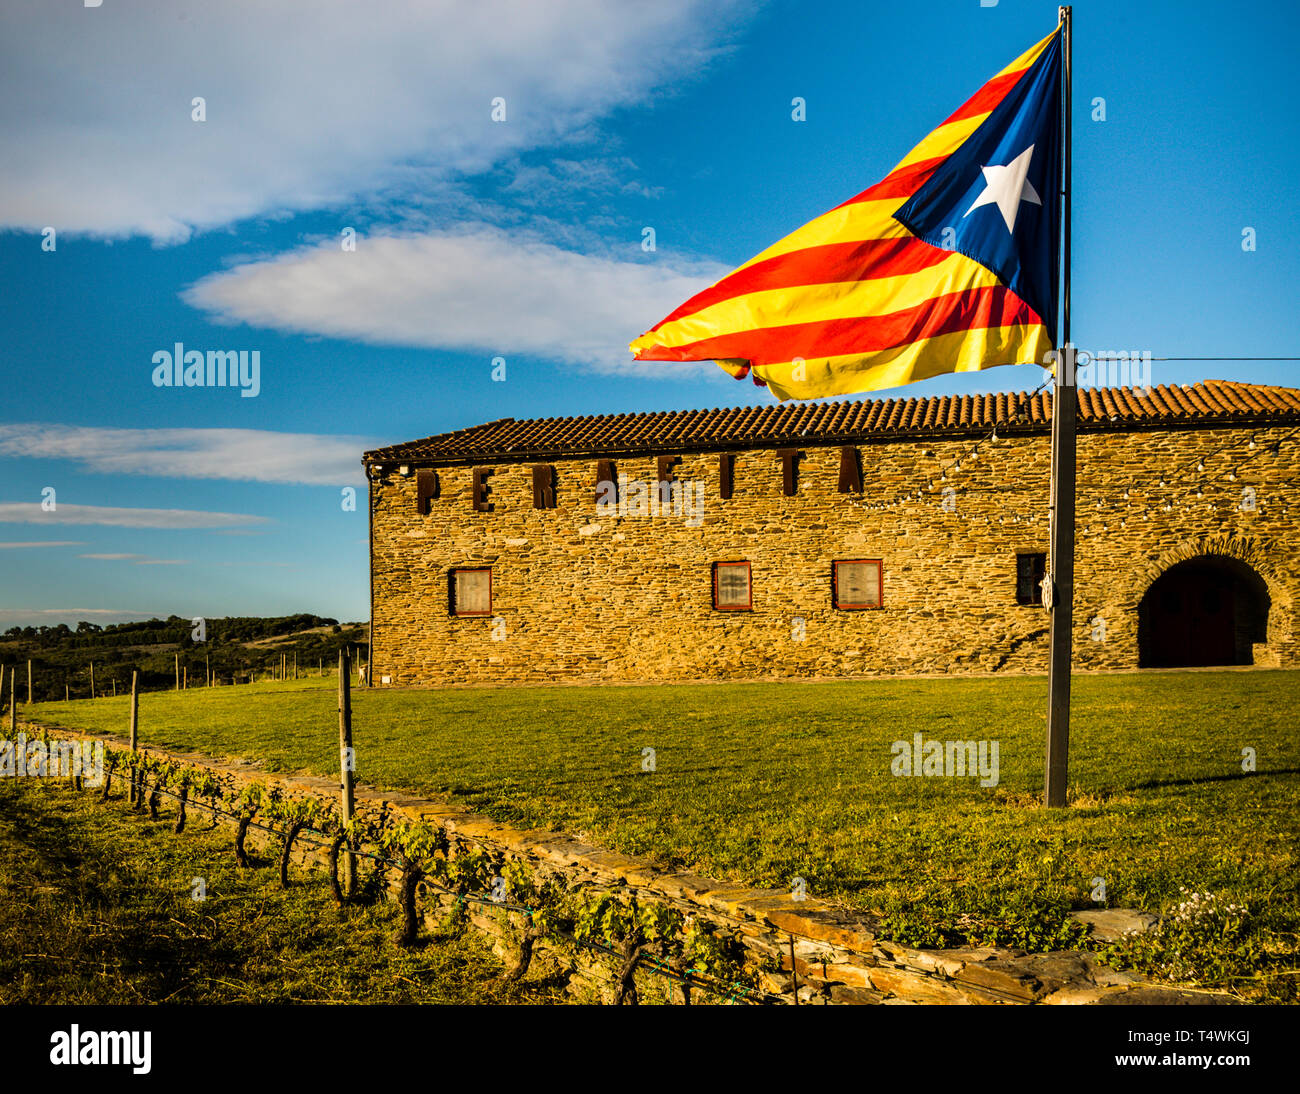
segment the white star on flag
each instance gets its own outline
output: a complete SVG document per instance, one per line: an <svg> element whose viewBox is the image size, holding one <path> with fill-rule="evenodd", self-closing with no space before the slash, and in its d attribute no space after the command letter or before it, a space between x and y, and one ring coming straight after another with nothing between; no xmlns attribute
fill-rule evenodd
<svg viewBox="0 0 1300 1094"><path fill-rule="evenodd" d="M1006 165L987 165L982 167L986 187L963 216L967 216L978 207L996 203L1009 231L1013 233L1020 203L1025 200L1042 206L1041 200L1027 177L1027 175L1035 146L1031 145Z"/></svg>

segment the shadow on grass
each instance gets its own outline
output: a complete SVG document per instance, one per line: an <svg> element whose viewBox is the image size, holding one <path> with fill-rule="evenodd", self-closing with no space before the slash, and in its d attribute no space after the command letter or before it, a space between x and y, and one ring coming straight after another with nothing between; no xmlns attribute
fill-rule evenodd
<svg viewBox="0 0 1300 1094"><path fill-rule="evenodd" d="M1189 778L1162 780L1151 780L1131 785L1125 789L1137 790L1154 789L1165 787L1194 786L1208 783L1227 782L1249 779L1256 779L1270 775L1285 775L1300 774L1300 768L1260 770L1251 772L1238 772Z"/></svg>

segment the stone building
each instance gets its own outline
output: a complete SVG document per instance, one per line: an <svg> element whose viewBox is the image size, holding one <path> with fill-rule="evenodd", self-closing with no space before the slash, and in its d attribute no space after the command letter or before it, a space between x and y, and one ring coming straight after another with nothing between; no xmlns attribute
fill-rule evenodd
<svg viewBox="0 0 1300 1094"><path fill-rule="evenodd" d="M402 685L523 682L845 677L892 673L1042 672L1046 670L1048 618L1038 599L1048 542L1050 395L1002 395L891 399L529 420L505 419L365 453L371 516L372 682ZM1079 412L1075 662L1083 670L1192 665L1296 666L1300 661L1300 505L1300 389L1211 381L1186 387L1080 389Z"/></svg>

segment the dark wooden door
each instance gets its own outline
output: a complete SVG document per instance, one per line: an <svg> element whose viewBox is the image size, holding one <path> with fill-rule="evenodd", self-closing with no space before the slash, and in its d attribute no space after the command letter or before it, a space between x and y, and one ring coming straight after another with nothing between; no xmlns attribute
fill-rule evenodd
<svg viewBox="0 0 1300 1094"><path fill-rule="evenodd" d="M1209 570L1194 569L1185 571L1175 570L1163 576L1152 590L1149 620L1151 628L1153 663L1160 666L1200 666L1231 665L1236 663L1234 584L1230 575Z"/></svg>

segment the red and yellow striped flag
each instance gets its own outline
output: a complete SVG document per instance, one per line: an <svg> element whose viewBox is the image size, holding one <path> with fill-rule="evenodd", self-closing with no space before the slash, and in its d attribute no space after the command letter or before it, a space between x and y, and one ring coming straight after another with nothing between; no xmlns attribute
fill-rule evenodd
<svg viewBox="0 0 1300 1094"><path fill-rule="evenodd" d="M1004 226L994 186L1008 187L971 157L991 156L988 132L973 142L980 129L1056 39L1056 30L1003 69L909 153L885 179L790 234L692 298L631 344L635 360L713 360L739 379L749 374L781 400L815 398L893 387L948 372L971 371L996 365L1040 362L1052 345L1056 315L1040 315L1011 285L1006 264L990 263L978 237L969 242L949 227L940 246L904 225L896 215L946 163L955 172L958 150L972 140L960 167L989 193L948 216L966 232L1006 232L1002 247L1012 247L1015 215ZM1019 189L1001 202L1013 210L1030 208L1017 202L1036 202L1041 209L1019 216L1020 223L1046 211L1032 185L1024 186L1025 172L1035 153L1031 146L1016 177L1017 158L992 160L992 171L1011 172ZM993 124L1003 127L1019 106L1009 102ZM1046 139L1038 139L1040 160L1047 155Z"/></svg>

